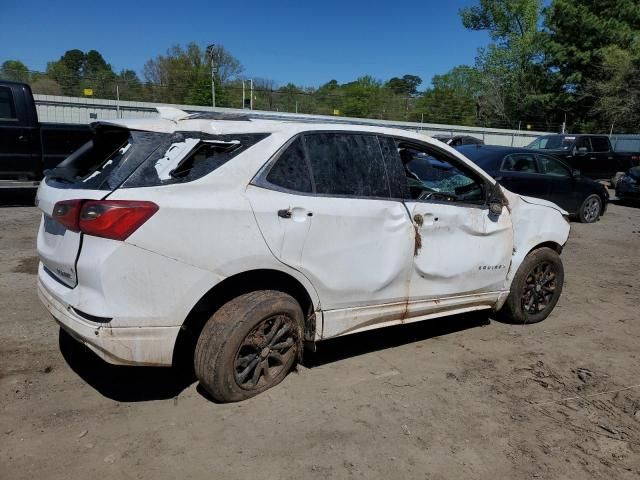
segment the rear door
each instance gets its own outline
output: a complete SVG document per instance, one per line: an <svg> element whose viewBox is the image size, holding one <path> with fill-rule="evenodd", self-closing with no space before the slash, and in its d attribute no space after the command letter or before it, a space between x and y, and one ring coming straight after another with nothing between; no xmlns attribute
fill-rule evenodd
<svg viewBox="0 0 640 480"><path fill-rule="evenodd" d="M601 136L590 136L592 151L589 156L590 162L593 162L593 178L598 179L609 179L613 177L617 171L617 166L614 154L611 150L611 146L607 137Z"/></svg>
<svg viewBox="0 0 640 480"><path fill-rule="evenodd" d="M400 310L408 295L408 269L414 249L413 227L400 195L391 193L386 168L377 136L350 132L313 132L295 138L266 168L247 190L257 220L264 237L275 256L310 279L318 292L325 320L323 336L334 336L368 322L375 323L379 312L368 307L384 304L396 304Z"/></svg>

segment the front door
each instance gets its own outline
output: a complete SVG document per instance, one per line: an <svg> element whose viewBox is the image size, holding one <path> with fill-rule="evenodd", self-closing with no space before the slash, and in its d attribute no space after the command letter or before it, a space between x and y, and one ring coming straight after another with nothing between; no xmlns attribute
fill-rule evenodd
<svg viewBox="0 0 640 480"><path fill-rule="evenodd" d="M509 269L513 245L512 227L509 210L505 207L500 215L491 215L487 206L488 182L478 173L451 154L426 145L422 146L399 140L400 154L410 186L411 199L406 202L418 234L410 282L410 303L416 306L416 316L427 310L421 310L420 303L427 302L429 308L440 308L439 302L452 305L463 303L466 296L472 304L474 298L484 299L489 303L495 301L496 293L505 290L506 275ZM462 300L450 303L446 300L455 297Z"/></svg>
<svg viewBox="0 0 640 480"><path fill-rule="evenodd" d="M548 190L548 194L547 199L552 202L571 213L575 213L578 209L577 200L577 194L575 180L570 169L564 164L558 160L548 155L538 155L538 157L543 174L547 180Z"/></svg>

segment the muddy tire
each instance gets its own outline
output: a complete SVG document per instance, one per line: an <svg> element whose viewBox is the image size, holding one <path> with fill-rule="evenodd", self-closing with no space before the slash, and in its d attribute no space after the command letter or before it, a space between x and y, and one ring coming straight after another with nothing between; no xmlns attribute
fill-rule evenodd
<svg viewBox="0 0 640 480"><path fill-rule="evenodd" d="M302 349L303 313L299 304L292 296L277 291L263 290L242 295L223 305L205 324L195 348L194 363L195 374L203 388L218 402L234 402L250 398L280 383L295 364Z"/></svg>
<svg viewBox="0 0 640 480"><path fill-rule="evenodd" d="M564 280L564 270L559 254L550 248L540 248L528 254L522 263L513 280L509 296L500 313L503 318L511 323L526 324L537 323L547 318L557 303L562 291Z"/></svg>
<svg viewBox="0 0 640 480"><path fill-rule="evenodd" d="M585 199L580 208L578 212L579 219L581 223L593 223L597 221L600 217L602 210L602 201L600 197L596 194L592 194Z"/></svg>

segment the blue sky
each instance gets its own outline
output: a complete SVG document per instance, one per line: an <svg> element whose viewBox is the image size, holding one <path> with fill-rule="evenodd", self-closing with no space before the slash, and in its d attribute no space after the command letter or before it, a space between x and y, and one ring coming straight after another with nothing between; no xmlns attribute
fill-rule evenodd
<svg viewBox="0 0 640 480"><path fill-rule="evenodd" d="M442 73L459 64L472 64L478 47L489 43L486 32L470 32L463 29L458 13L461 7L476 3L472 0L409 1L401 2L329 0L310 2L236 0L232 2L158 0L154 1L138 0L98 2L71 0L0 0L0 62L9 59L20 59L32 70L44 70L48 61L57 59L68 49L99 50L116 71L129 67L141 73L146 60L166 51L171 45L193 41L204 46L210 43L222 44L243 63L245 75L273 79L279 84L290 82L306 86L317 86L331 79L346 82L368 73L383 80L408 73L422 76L425 88L434 74Z"/></svg>

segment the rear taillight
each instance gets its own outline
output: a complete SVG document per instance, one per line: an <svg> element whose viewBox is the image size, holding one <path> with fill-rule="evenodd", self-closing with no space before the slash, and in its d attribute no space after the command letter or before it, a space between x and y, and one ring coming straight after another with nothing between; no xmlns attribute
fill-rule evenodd
<svg viewBox="0 0 640 480"><path fill-rule="evenodd" d="M157 212L158 206L152 202L142 201L108 200L106 201L86 201L83 205L80 214L79 225L82 232L86 234L101 237L117 240L125 240L152 216Z"/></svg>
<svg viewBox="0 0 640 480"><path fill-rule="evenodd" d="M61 201L56 203L53 210L52 215L53 218L70 230L76 232L80 231L79 222L80 211L84 200L67 200L65 201Z"/></svg>
<svg viewBox="0 0 640 480"><path fill-rule="evenodd" d="M152 216L157 212L159 207L154 203L146 201L110 200L99 201L93 200L70 200L57 203L54 208L53 217L69 229L75 231L80 231L88 235L118 240L125 240Z"/></svg>

